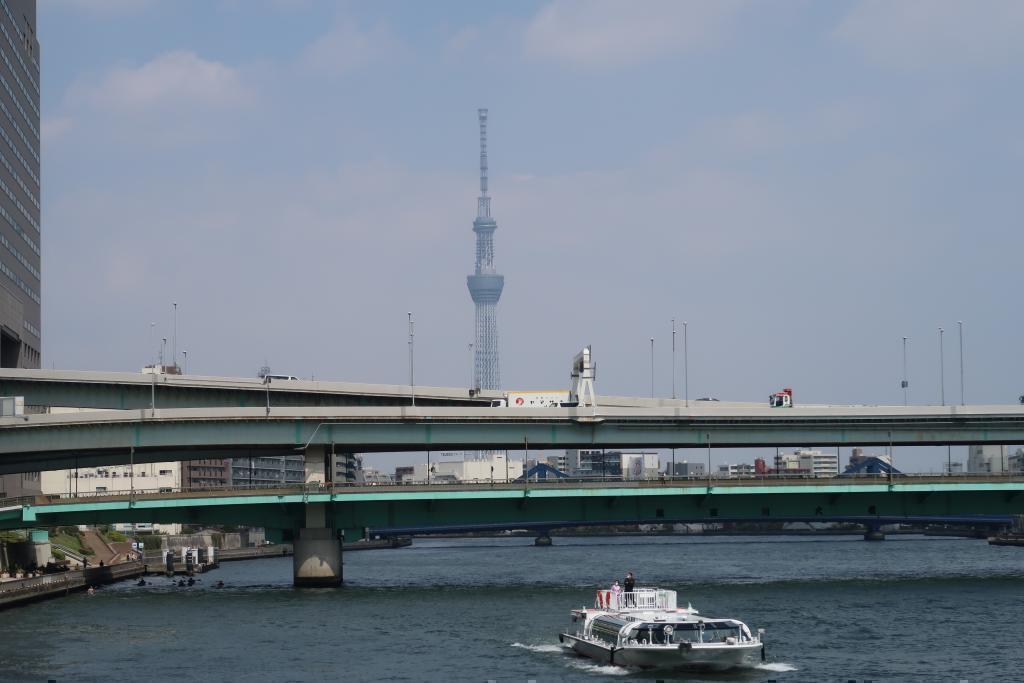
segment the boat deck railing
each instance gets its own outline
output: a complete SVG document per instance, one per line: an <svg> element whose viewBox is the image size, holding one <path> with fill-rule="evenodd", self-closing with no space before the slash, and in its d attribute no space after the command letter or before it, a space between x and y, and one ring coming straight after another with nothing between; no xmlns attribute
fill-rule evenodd
<svg viewBox="0 0 1024 683"><path fill-rule="evenodd" d="M615 592L611 590L598 590L595 601L595 607L600 609L619 610L632 610L677 609L676 591L653 588L642 588L628 592Z"/></svg>

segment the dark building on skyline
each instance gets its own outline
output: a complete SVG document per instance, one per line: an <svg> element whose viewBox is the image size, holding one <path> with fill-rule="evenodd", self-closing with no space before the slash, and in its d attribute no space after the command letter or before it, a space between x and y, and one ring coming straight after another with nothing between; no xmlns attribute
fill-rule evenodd
<svg viewBox="0 0 1024 683"><path fill-rule="evenodd" d="M40 191L40 92L39 46L36 34L36 0L0 0L0 137L0 279L0 367L40 368L41 362L41 264Z"/></svg>
<svg viewBox="0 0 1024 683"><path fill-rule="evenodd" d="M21 368L39 368L41 364L41 286L40 170L40 88L39 45L36 33L36 0L0 0L0 120L0 268L0 367ZM39 472L0 476L0 498L35 494L40 492Z"/></svg>

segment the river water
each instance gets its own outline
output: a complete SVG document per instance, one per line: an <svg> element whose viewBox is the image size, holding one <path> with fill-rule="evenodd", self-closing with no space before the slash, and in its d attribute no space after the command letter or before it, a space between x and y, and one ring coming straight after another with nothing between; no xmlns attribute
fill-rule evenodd
<svg viewBox="0 0 1024 683"><path fill-rule="evenodd" d="M855 537L555 537L553 547L534 547L528 538L418 540L405 549L350 552L345 555L346 586L339 589L292 589L290 557L227 563L191 588L177 588L161 577L145 588L129 582L105 587L92 596L78 594L0 613L0 681L234 680L261 681L369 680L550 681L951 681L1024 681L1024 650L1019 643L1024 608L1024 549L988 546L984 541L905 536L870 543ZM632 569L641 584L672 588L706 615L735 617L766 630L768 662L756 669L711 675L647 672L599 665L564 652L556 639L572 607L592 604L594 588L603 588ZM219 578L228 586L218 590L211 585Z"/></svg>

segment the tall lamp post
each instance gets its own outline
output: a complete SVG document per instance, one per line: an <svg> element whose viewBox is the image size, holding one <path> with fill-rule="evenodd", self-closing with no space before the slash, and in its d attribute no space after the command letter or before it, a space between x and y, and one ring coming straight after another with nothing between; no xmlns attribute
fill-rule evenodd
<svg viewBox="0 0 1024 683"><path fill-rule="evenodd" d="M672 362L672 399L676 399L676 328L675 319L673 318L671 322L672 324L672 340L671 344Z"/></svg>
<svg viewBox="0 0 1024 683"><path fill-rule="evenodd" d="M940 365L940 397L941 405L945 407L944 386L944 354L943 339L944 331L942 327L938 327L939 335Z"/></svg>
<svg viewBox="0 0 1024 683"><path fill-rule="evenodd" d="M653 400L654 396L654 339L652 336L650 339L650 372L651 384L650 395Z"/></svg>
<svg viewBox="0 0 1024 683"><path fill-rule="evenodd" d="M270 392L271 376L268 374L263 377L263 382L265 386L266 398L266 416L269 417L271 408L270 403ZM250 459L251 462L251 456Z"/></svg>
<svg viewBox="0 0 1024 683"><path fill-rule="evenodd" d="M903 389L904 399L904 405L908 406L908 401L909 383L907 377L907 342L908 338L904 335L903 340L903 375L901 383L901 388Z"/></svg>
<svg viewBox="0 0 1024 683"><path fill-rule="evenodd" d="M964 371L964 359L963 336L963 321L958 321L959 343L960 369L960 380L961 406L965 405Z"/></svg>
<svg viewBox="0 0 1024 683"><path fill-rule="evenodd" d="M675 401L676 397L676 323L675 318L672 318L672 339L671 343L672 367L672 399ZM676 449L673 447L671 451L671 471L670 476L674 477L676 473Z"/></svg>
<svg viewBox="0 0 1024 683"><path fill-rule="evenodd" d="M414 322L412 312L408 312L408 335L410 384L411 407L415 407L414 372Z"/></svg>
<svg viewBox="0 0 1024 683"><path fill-rule="evenodd" d="M685 404L688 408L688 350L687 333L688 323L683 320L684 348L684 388Z"/></svg>

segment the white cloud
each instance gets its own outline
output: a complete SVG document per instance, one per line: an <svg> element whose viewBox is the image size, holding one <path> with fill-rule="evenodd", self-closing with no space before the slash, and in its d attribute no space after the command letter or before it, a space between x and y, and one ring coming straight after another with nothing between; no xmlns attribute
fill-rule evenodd
<svg viewBox="0 0 1024 683"><path fill-rule="evenodd" d="M41 121L41 137L43 144L53 143L74 127L74 121L70 117L63 116L59 117L50 117L46 118Z"/></svg>
<svg viewBox="0 0 1024 683"><path fill-rule="evenodd" d="M954 64L983 66L1019 60L1024 48L1024 4L1018 0L978 0L971 2L956 0L905 0L898 2L883 0L866 0L855 7L843 20L834 33L836 38L857 48L871 61L882 66L911 70Z"/></svg>
<svg viewBox="0 0 1024 683"><path fill-rule="evenodd" d="M645 2L623 2L619 0L553 0L534 16L525 33L525 48L528 55L539 58L549 58L580 66L610 66L637 63L664 55L698 49L709 45L733 17L740 5L733 0L717 0L713 2L698 2L694 0L649 0Z"/></svg>
<svg viewBox="0 0 1024 683"><path fill-rule="evenodd" d="M397 48L397 41L388 30L380 25L369 31L363 31L348 19L340 19L329 31L321 36L306 48L301 59L302 65L317 72L336 75L343 75L359 69L379 60Z"/></svg>
<svg viewBox="0 0 1024 683"><path fill-rule="evenodd" d="M805 110L784 113L761 111L747 112L714 120L699 130L688 144L702 143L717 150L742 154L768 153L815 145L842 143L868 126L876 117L875 107L868 102L856 100L844 100Z"/></svg>
<svg viewBox="0 0 1024 683"><path fill-rule="evenodd" d="M71 98L85 101L96 107L110 110L137 111L177 105L192 106L227 107L246 102L251 96L237 70L220 62L204 60L192 52L174 51L162 55L138 67L132 68L119 67L112 70L96 85L79 85L74 88Z"/></svg>

